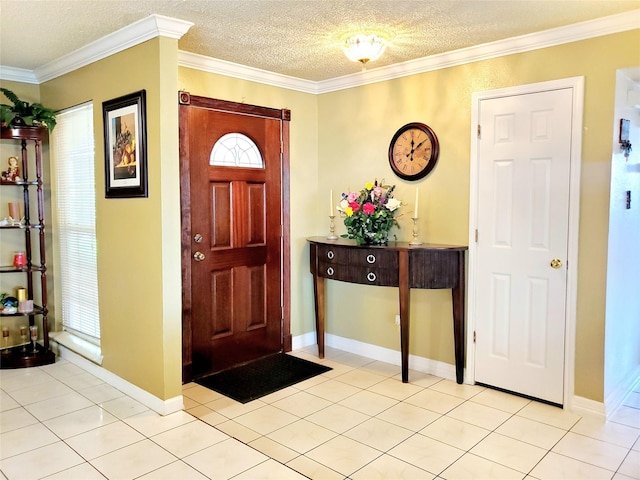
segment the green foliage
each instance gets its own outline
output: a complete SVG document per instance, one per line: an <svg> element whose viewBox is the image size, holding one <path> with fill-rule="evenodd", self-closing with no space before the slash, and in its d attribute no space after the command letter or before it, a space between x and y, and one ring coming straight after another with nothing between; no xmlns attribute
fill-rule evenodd
<svg viewBox="0 0 640 480"><path fill-rule="evenodd" d="M53 109L45 107L39 103L35 103L31 104L18 98L16 94L10 90L0 87L0 90L8 100L12 102L12 105L6 104L0 104L0 120L3 125L12 126L46 126L51 131L55 128L56 122L56 115Z"/></svg>

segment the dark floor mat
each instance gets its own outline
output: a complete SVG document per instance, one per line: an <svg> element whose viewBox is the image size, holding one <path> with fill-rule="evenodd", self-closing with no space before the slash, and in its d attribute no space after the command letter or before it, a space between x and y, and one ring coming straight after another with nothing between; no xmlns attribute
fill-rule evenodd
<svg viewBox="0 0 640 480"><path fill-rule="evenodd" d="M199 384L242 403L246 403L330 370L330 367L318 364L290 355L282 353L271 355L194 381Z"/></svg>

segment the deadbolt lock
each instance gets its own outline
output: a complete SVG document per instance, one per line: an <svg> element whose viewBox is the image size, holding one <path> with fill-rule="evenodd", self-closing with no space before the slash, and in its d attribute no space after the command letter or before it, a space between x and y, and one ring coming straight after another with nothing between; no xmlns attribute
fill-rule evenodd
<svg viewBox="0 0 640 480"><path fill-rule="evenodd" d="M197 243L201 243L203 239L202 235L198 233L194 236L194 242Z"/></svg>
<svg viewBox="0 0 640 480"><path fill-rule="evenodd" d="M198 251L197 251L193 254L193 257L196 261L200 262L202 261L206 258L204 254L202 252Z"/></svg>

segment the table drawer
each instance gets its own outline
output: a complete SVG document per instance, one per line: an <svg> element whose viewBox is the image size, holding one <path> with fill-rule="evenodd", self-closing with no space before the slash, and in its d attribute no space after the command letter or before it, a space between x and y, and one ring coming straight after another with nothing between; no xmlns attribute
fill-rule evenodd
<svg viewBox="0 0 640 480"><path fill-rule="evenodd" d="M361 267L340 265L320 261L318 275L324 278L360 284L383 286L398 286L398 277L397 270L389 268Z"/></svg>
<svg viewBox="0 0 640 480"><path fill-rule="evenodd" d="M370 267L397 268L398 262L398 252L380 249L358 248L356 249L350 249L348 253L349 257L349 265L355 266Z"/></svg>
<svg viewBox="0 0 640 480"><path fill-rule="evenodd" d="M348 249L343 247L330 245L317 245L317 251L318 261L327 263L336 264L340 264L345 265L349 263L349 253Z"/></svg>

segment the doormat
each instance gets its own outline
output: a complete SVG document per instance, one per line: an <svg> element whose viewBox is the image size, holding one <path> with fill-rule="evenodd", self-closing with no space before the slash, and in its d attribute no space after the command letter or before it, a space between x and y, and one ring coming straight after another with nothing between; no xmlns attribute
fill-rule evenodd
<svg viewBox="0 0 640 480"><path fill-rule="evenodd" d="M220 372L195 380L199 384L242 403L246 403L302 381L331 370L330 367L318 364L290 355L280 353L272 355Z"/></svg>

